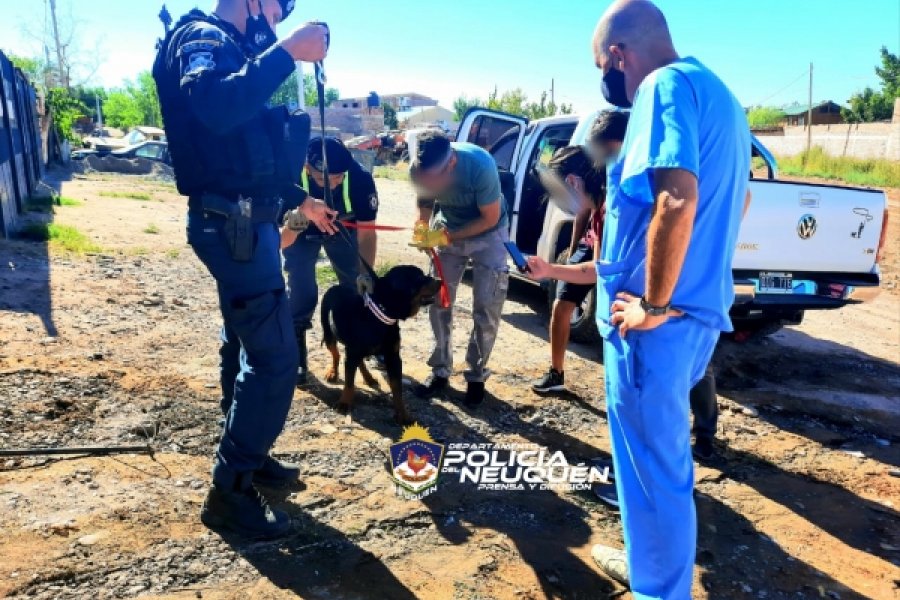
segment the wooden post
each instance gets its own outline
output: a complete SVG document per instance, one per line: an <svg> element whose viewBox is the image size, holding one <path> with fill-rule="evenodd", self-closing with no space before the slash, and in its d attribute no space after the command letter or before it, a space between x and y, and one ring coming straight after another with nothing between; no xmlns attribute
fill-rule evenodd
<svg viewBox="0 0 900 600"><path fill-rule="evenodd" d="M811 148L812 124L813 94L813 64L811 61L809 68L809 90L808 103L807 126L807 138L806 153L808 157Z"/></svg>
<svg viewBox="0 0 900 600"><path fill-rule="evenodd" d="M56 11L56 0L49 0L50 9L57 56L60 82L61 86L67 89L69 88L69 78L64 58L64 52L60 40Z"/></svg>

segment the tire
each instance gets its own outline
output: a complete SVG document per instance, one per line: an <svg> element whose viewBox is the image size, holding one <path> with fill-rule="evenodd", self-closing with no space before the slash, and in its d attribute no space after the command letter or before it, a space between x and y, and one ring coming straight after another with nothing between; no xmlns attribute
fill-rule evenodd
<svg viewBox="0 0 900 600"><path fill-rule="evenodd" d="M602 340L597 327L595 318L596 308L596 286L594 286L585 299L581 306L573 314L570 330L570 341L582 344L597 344ZM547 287L548 293L548 299L551 310L556 298L557 289L560 282L556 280L550 280ZM568 248L557 256L556 264L566 264L569 254Z"/></svg>
<svg viewBox="0 0 900 600"><path fill-rule="evenodd" d="M784 326L784 322L781 318L769 319L747 319L733 318L731 322L735 331L724 335L725 337L736 341L746 341L750 339L767 337L781 330Z"/></svg>

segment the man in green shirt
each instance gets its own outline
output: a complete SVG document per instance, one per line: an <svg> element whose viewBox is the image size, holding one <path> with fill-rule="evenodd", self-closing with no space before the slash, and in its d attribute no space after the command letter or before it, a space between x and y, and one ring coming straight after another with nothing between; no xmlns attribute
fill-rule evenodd
<svg viewBox="0 0 900 600"><path fill-rule="evenodd" d="M490 374L487 363L494 344L508 287L508 270L504 242L508 241L508 216L500 185L496 163L489 153L476 145L465 143L452 143L442 132L428 132L419 138L417 151L410 169L412 180L416 187L420 222L428 222L432 229L443 229L449 244L437 250L443 269L443 275L452 300L448 309L437 305L430 306L430 319L435 338L434 350L428 362L433 372L415 392L421 396L431 396L446 388L453 366L451 342L453 306L463 274L470 261L473 268L473 326L466 356L468 368L465 372L467 387L465 404L470 407L478 406L484 399L485 381Z"/></svg>

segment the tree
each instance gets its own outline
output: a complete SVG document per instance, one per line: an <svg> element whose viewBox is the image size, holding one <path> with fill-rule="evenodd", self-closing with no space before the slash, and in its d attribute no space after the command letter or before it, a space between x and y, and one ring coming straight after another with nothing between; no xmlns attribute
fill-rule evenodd
<svg viewBox="0 0 900 600"><path fill-rule="evenodd" d="M273 95L269 102L273 105L286 105L290 107L295 107L299 105L298 98L297 71L294 71L279 87ZM317 106L318 102L317 90L314 78L311 74L304 74L304 94L305 106L310 107ZM326 106L329 106L341 97L337 88L326 88L325 93Z"/></svg>
<svg viewBox="0 0 900 600"><path fill-rule="evenodd" d="M892 117L894 103L900 94L900 57L888 51L886 47L880 49L881 66L875 66L875 71L881 83L881 90L877 91L871 87L867 87L849 98L849 107L842 109L842 116L847 121L853 123L887 120Z"/></svg>
<svg viewBox="0 0 900 600"><path fill-rule="evenodd" d="M88 109L83 102L71 94L69 90L58 87L48 90L46 102L54 124L60 137L73 143L77 143L78 139L74 131L74 126L77 121L88 114Z"/></svg>
<svg viewBox="0 0 900 600"><path fill-rule="evenodd" d="M141 124L158 127L162 127L162 121L161 110L155 81L149 71L143 71L138 76L136 82L128 82L126 85L126 91L134 99L141 114Z"/></svg>
<svg viewBox="0 0 900 600"><path fill-rule="evenodd" d="M391 104L384 104L383 106L385 127L389 130L394 130L399 129L399 125L396 111Z"/></svg>
<svg viewBox="0 0 900 600"><path fill-rule="evenodd" d="M31 58L12 54L4 52L14 67L22 70L35 86L43 87L44 83L44 77L47 67L43 60L36 58Z"/></svg>
<svg viewBox="0 0 900 600"><path fill-rule="evenodd" d="M139 103L136 98L124 90L117 90L109 92L103 111L106 125L124 130L128 130L132 127L143 124L143 113Z"/></svg>
<svg viewBox="0 0 900 600"><path fill-rule="evenodd" d="M773 127L778 125L785 119L785 113L781 109L770 107L757 106L750 109L747 115L748 122L751 128L760 128Z"/></svg>
<svg viewBox="0 0 900 600"><path fill-rule="evenodd" d="M548 92L542 92L540 102L529 102L527 96L520 87L500 93L496 87L489 95L486 102L482 102L478 99L461 96L454 101L454 108L458 120L461 120L466 111L473 107L482 106L486 108L532 119L536 119L563 114L571 114L574 110L572 105L558 104L548 99Z"/></svg>
<svg viewBox="0 0 900 600"><path fill-rule="evenodd" d="M457 121L461 121L467 111L474 107L483 106L484 102L477 98L470 98L464 95L462 95L454 100L453 105Z"/></svg>

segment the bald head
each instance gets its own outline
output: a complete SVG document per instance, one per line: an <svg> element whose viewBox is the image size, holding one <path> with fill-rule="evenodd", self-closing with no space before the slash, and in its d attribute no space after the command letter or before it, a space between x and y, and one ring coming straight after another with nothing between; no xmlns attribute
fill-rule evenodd
<svg viewBox="0 0 900 600"><path fill-rule="evenodd" d="M678 58L665 17L658 7L649 0L616 0L607 9L599 20L594 34L593 45L595 61L598 67L605 73L611 69L617 69L624 72L629 99L633 98L634 92L646 76L652 71L673 61Z"/></svg>

